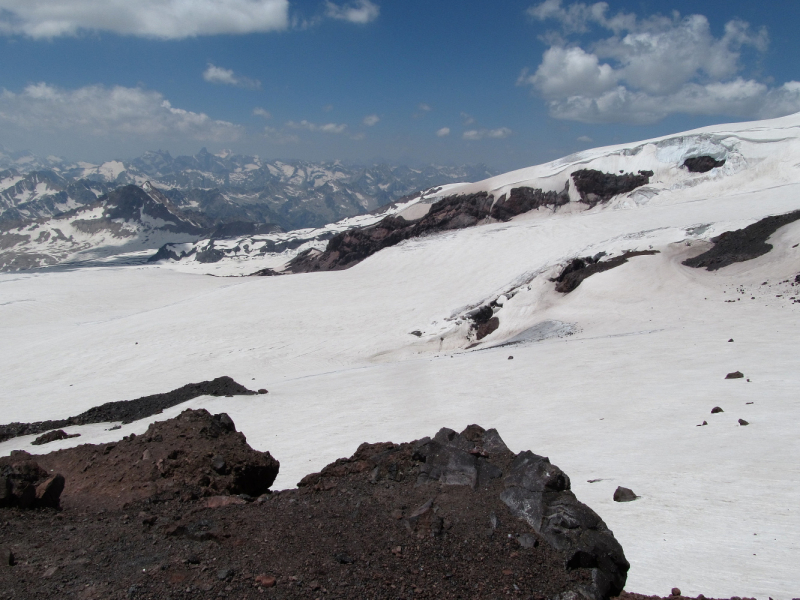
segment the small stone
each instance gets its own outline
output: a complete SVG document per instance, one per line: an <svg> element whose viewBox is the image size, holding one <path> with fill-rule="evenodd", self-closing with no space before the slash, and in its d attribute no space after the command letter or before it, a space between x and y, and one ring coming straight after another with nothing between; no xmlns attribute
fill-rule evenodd
<svg viewBox="0 0 800 600"><path fill-rule="evenodd" d="M526 533L518 536L517 539L518 543L524 548L533 548L538 547L539 543L538 539L532 534Z"/></svg>
<svg viewBox="0 0 800 600"><path fill-rule="evenodd" d="M616 502L629 502L637 499L638 497L631 489L619 486L615 491L612 499Z"/></svg>
<svg viewBox="0 0 800 600"><path fill-rule="evenodd" d="M681 591L679 588L675 587L673 589L672 587L671 594L673 596L681 596Z"/></svg>
<svg viewBox="0 0 800 600"><path fill-rule="evenodd" d="M258 394L267 394L268 392L268 390L264 388L260 388L258 391Z"/></svg>
<svg viewBox="0 0 800 600"><path fill-rule="evenodd" d="M15 559L13 553L10 549L6 548L0 548L0 567L7 566L15 566Z"/></svg>
<svg viewBox="0 0 800 600"><path fill-rule="evenodd" d="M508 576L513 575L513 571L511 569L507 569L507 568L502 570L503 575Z"/></svg>
<svg viewBox="0 0 800 600"><path fill-rule="evenodd" d="M745 376L739 371L734 371L736 372L728 373L725 378L726 379L737 379L742 378Z"/></svg>
<svg viewBox="0 0 800 600"><path fill-rule="evenodd" d="M231 577L233 573L231 569L227 568L222 568L217 571L217 578L222 581L226 580Z"/></svg>
<svg viewBox="0 0 800 600"><path fill-rule="evenodd" d="M749 425L749 422L745 420L740 418L739 420L738 418L738 422L740 426L745 426Z"/></svg>
<svg viewBox="0 0 800 600"><path fill-rule="evenodd" d="M702 423L703 424L697 425L698 427L702 426L706 426L708 424L707 421L704 420Z"/></svg>
<svg viewBox="0 0 800 600"><path fill-rule="evenodd" d="M509 356L508 359L509 360L513 360L514 358L513 356Z"/></svg>
<svg viewBox="0 0 800 600"><path fill-rule="evenodd" d="M226 467L226 461L222 455L215 455L212 460L212 467L217 473L224 474Z"/></svg>
<svg viewBox="0 0 800 600"><path fill-rule="evenodd" d="M402 519L403 517L403 511L399 509L396 509L392 511L391 515L393 519L398 520Z"/></svg>
<svg viewBox="0 0 800 600"><path fill-rule="evenodd" d="M724 412L722 408L718 406L717 406L713 408L712 407L711 414L716 414Z"/></svg>
<svg viewBox="0 0 800 600"><path fill-rule="evenodd" d="M731 342L734 342L734 339L732 338L728 340L729 344Z"/></svg>
<svg viewBox="0 0 800 600"><path fill-rule="evenodd" d="M266 574L262 574L255 577L255 583L263 587L270 588L275 586L277 582L275 577L264 575Z"/></svg>
<svg viewBox="0 0 800 600"><path fill-rule="evenodd" d="M340 564L353 564L356 560L346 554L343 553L334 555L334 559Z"/></svg>

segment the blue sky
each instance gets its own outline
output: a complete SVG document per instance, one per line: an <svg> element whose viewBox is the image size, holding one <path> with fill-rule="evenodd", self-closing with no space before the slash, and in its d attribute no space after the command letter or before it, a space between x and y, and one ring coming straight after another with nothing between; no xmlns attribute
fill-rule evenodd
<svg viewBox="0 0 800 600"><path fill-rule="evenodd" d="M588 147L635 140L710 124L778 116L800 111L800 40L795 32L800 19L800 1L786 0L757 3L738 1L625 1L602 3L559 1L411 0L0 0L0 144L6 148L94 161L132 157L148 149L164 149L176 154L226 148L267 158L338 159L357 162L484 163L504 170L543 162Z"/></svg>

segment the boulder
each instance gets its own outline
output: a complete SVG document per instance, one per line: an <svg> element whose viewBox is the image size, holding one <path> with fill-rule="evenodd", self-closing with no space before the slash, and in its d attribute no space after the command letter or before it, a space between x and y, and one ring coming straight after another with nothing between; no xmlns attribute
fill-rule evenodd
<svg viewBox="0 0 800 600"><path fill-rule="evenodd" d="M683 166L691 172L700 173L704 173L716 168L723 166L726 162L725 159L719 160L719 161L710 156L701 156L689 158L684 161Z"/></svg>
<svg viewBox="0 0 800 600"><path fill-rule="evenodd" d="M55 441L72 438L81 436L78 434L68 434L61 429L53 430L38 437L30 444L35 445L41 445Z"/></svg>
<svg viewBox="0 0 800 600"><path fill-rule="evenodd" d="M724 412L722 408L718 406L715 407L711 409L711 414L716 414Z"/></svg>
<svg viewBox="0 0 800 600"><path fill-rule="evenodd" d="M65 479L60 473L50 477L36 487L35 495L36 497L35 503L37 507L59 508L60 504L60 498L65 486Z"/></svg>
<svg viewBox="0 0 800 600"><path fill-rule="evenodd" d="M742 378L745 376L740 371L736 371L734 372L728 373L725 378L726 379L737 379Z"/></svg>
<svg viewBox="0 0 800 600"><path fill-rule="evenodd" d="M638 497L631 489L619 486L618 486L614 493L613 498L614 502L629 502L637 499Z"/></svg>

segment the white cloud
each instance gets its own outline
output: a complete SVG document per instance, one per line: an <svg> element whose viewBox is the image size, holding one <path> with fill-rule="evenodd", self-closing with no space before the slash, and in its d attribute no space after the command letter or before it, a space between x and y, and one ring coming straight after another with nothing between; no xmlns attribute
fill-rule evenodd
<svg viewBox="0 0 800 600"><path fill-rule="evenodd" d="M341 5L338 5L328 0L326 3L326 16L334 19L347 21L352 23L361 24L366 24L378 18L380 10L378 6L369 0L358 0Z"/></svg>
<svg viewBox="0 0 800 600"><path fill-rule="evenodd" d="M780 87L771 88L759 82L741 78L741 51L747 47L763 53L769 42L766 30L753 31L747 22L735 19L727 23L721 36L715 38L705 15L681 17L676 11L670 16L657 15L643 20L624 12L610 17L607 3L561 5L561 0L549 0L528 9L528 15L537 20L554 20L560 23L565 34L588 31L591 25L610 31L613 35L595 42L587 49L566 43L558 34L551 34L552 46L546 50L541 63L532 75L524 69L517 84L531 86L536 93L547 101L553 117L588 122L617 122L652 123L674 113L759 117L776 116L800 110L800 99L791 82Z"/></svg>
<svg viewBox="0 0 800 600"><path fill-rule="evenodd" d="M270 112L260 107L256 107L253 111L253 115L263 117L264 119L268 119L272 118L272 116Z"/></svg>
<svg viewBox="0 0 800 600"><path fill-rule="evenodd" d="M465 126L471 125L476 122L475 121L474 117L473 117L469 114L465 112L461 112L460 115L462 119Z"/></svg>
<svg viewBox="0 0 800 600"><path fill-rule="evenodd" d="M472 141L481 140L485 138L500 139L506 138L513 133L511 129L502 126L501 128L489 130L485 129L465 131L462 135L463 139Z"/></svg>
<svg viewBox="0 0 800 600"><path fill-rule="evenodd" d="M236 75L233 70L222 68L209 63L203 74L204 81L216 84L229 85L249 89L258 89L261 85L260 81Z"/></svg>
<svg viewBox="0 0 800 600"><path fill-rule="evenodd" d="M243 134L243 127L229 122L215 120L204 114L173 107L160 93L139 88L114 87L108 88L101 85L94 85L72 90L67 90L43 83L30 84L18 94L4 89L0 95L0 121L31 132L61 132L79 137L90 136L106 138L117 136L153 139L178 138L219 142L235 141Z"/></svg>
<svg viewBox="0 0 800 600"><path fill-rule="evenodd" d="M591 137L587 136L584 135L577 138L577 141L585 143L590 143L594 141Z"/></svg>
<svg viewBox="0 0 800 600"><path fill-rule="evenodd" d="M432 108L431 106L425 103L420 103L418 106L418 110L422 111L423 112L429 112L433 109Z"/></svg>
<svg viewBox="0 0 800 600"><path fill-rule="evenodd" d="M347 128L347 124L341 124L331 123L319 125L305 120L298 122L290 121L286 123L286 127L293 129L301 129L314 132L319 132L335 134L340 134L345 132Z"/></svg>
<svg viewBox="0 0 800 600"><path fill-rule="evenodd" d="M288 27L289 0L138 0L134 2L127 0L0 0L0 34L13 35L19 34L38 39L78 34L82 31L108 31L119 34L168 39L178 39L202 35L241 34L282 30Z"/></svg>
<svg viewBox="0 0 800 600"><path fill-rule="evenodd" d="M364 125L368 126L372 126L376 125L379 121L380 120L378 116L374 114L373 115L369 115L364 118L363 121Z"/></svg>
<svg viewBox="0 0 800 600"><path fill-rule="evenodd" d="M443 127L435 132L438 137L444 137L448 136L451 132L450 128L446 127Z"/></svg>

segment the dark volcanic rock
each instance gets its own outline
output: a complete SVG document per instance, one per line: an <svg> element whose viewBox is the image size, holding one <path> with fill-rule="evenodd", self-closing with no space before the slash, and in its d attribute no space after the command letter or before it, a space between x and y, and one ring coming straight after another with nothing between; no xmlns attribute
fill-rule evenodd
<svg viewBox="0 0 800 600"><path fill-rule="evenodd" d="M444 428L433 437L402 444L362 444L353 456L340 459L302 480L299 488L260 496L254 503L234 495L233 476L257 460L241 436L204 411L185 411L180 417L152 425L146 434L103 446L86 445L40 457L43 467L64 466L68 483L59 513L2 509L3 547L13 548L33 570L0 569L0 589L14 597L24 597L157 598L184 596L188 588L196 598L257 598L270 587L269 594L281 599L332 598L494 598L501 597L606 599L623 588L627 566L622 551L599 517L572 496L568 477L546 459L529 452L513 455L496 432L471 425L460 434ZM527 507L510 506L501 497L511 488L538 497L543 517L531 526ZM209 463L214 456L223 456L230 475L215 475ZM203 499L198 485L204 485L214 494Z"/></svg>
<svg viewBox="0 0 800 600"><path fill-rule="evenodd" d="M745 420L740 418L739 420L738 418L738 422L740 426L745 426L749 425L749 422Z"/></svg>
<svg viewBox="0 0 800 600"><path fill-rule="evenodd" d="M725 378L726 379L737 379L744 378L744 374L739 371L735 371L735 372L728 373Z"/></svg>
<svg viewBox="0 0 800 600"><path fill-rule="evenodd" d="M354 265L382 249L393 246L405 240L433 233L470 227L488 219L506 221L519 214L544 206L557 207L570 201L567 189L561 192L544 192L540 189L523 188L513 188L508 196L503 196L495 202L494 197L484 192L473 194L446 197L433 204L425 216L413 222L398 216L389 216L372 226L339 233L330 240L324 252L310 250L299 255L289 263L288 270L295 273L344 269Z"/></svg>
<svg viewBox="0 0 800 600"><path fill-rule="evenodd" d="M78 434L68 434L60 429L58 430L51 431L40 436L30 443L33 445L41 445L55 441L59 440L72 438L81 436Z"/></svg>
<svg viewBox="0 0 800 600"><path fill-rule="evenodd" d="M712 157L708 156L700 156L686 159L683 164L690 172L703 173L707 172L715 168L723 166L727 162L723 159L718 161Z"/></svg>
<svg viewBox="0 0 800 600"><path fill-rule="evenodd" d="M143 435L125 437L120 442L101 445L84 445L36 457L38 464L45 468L45 478L50 469L64 474L69 489L63 500L74 506L120 506L125 503L149 498L155 500L179 497L208 497L223 494L245 494L255 497L268 492L279 471L279 462L268 453L255 451L247 444L245 436L238 432L227 414L212 415L203 409L195 410L187 409L176 418L151 424ZM0 459L1 465L9 459Z"/></svg>
<svg viewBox="0 0 800 600"><path fill-rule="evenodd" d="M189 384L170 392L142 397L134 400L110 402L90 409L79 415L59 420L30 423L13 423L0 426L0 442L19 436L36 434L53 429L69 426L118 421L128 423L160 413L166 409L202 395L220 396L249 395L257 394L224 375L211 381Z"/></svg>
<svg viewBox="0 0 800 600"><path fill-rule="evenodd" d="M627 252L622 255L603 261L598 257L592 257L576 258L571 261L553 281L556 282L556 291L566 294L577 288L583 280L595 274L612 269L626 263L628 259L636 256L651 255L657 254L658 251L653 250L643 251Z"/></svg>
<svg viewBox="0 0 800 600"><path fill-rule="evenodd" d="M712 407L711 414L716 414L724 412L722 408L718 406L717 406L713 408Z"/></svg>
<svg viewBox="0 0 800 600"><path fill-rule="evenodd" d="M620 175L606 173L590 169L583 169L570 174L581 197L581 202L594 206L599 203L605 203L614 196L630 192L637 188L649 183L649 178L653 175L653 171L640 171L636 175L627 173Z"/></svg>
<svg viewBox="0 0 800 600"><path fill-rule="evenodd" d="M710 271L716 270L738 262L742 262L750 260L767 253L772 249L772 245L765 241L781 227L800 219L800 209L786 214L767 217L743 229L725 232L711 240L715 245L707 251L695 257L683 261L684 265L695 268L705 268Z"/></svg>
<svg viewBox="0 0 800 600"><path fill-rule="evenodd" d="M57 474L52 476L26 453L16 453L10 457L0 458L0 507L18 507L23 509L45 507L58 508L60 496L64 488L64 476Z"/></svg>
<svg viewBox="0 0 800 600"><path fill-rule="evenodd" d="M614 493L613 498L614 502L628 502L636 500L638 497L631 489L620 486L618 486Z"/></svg>

